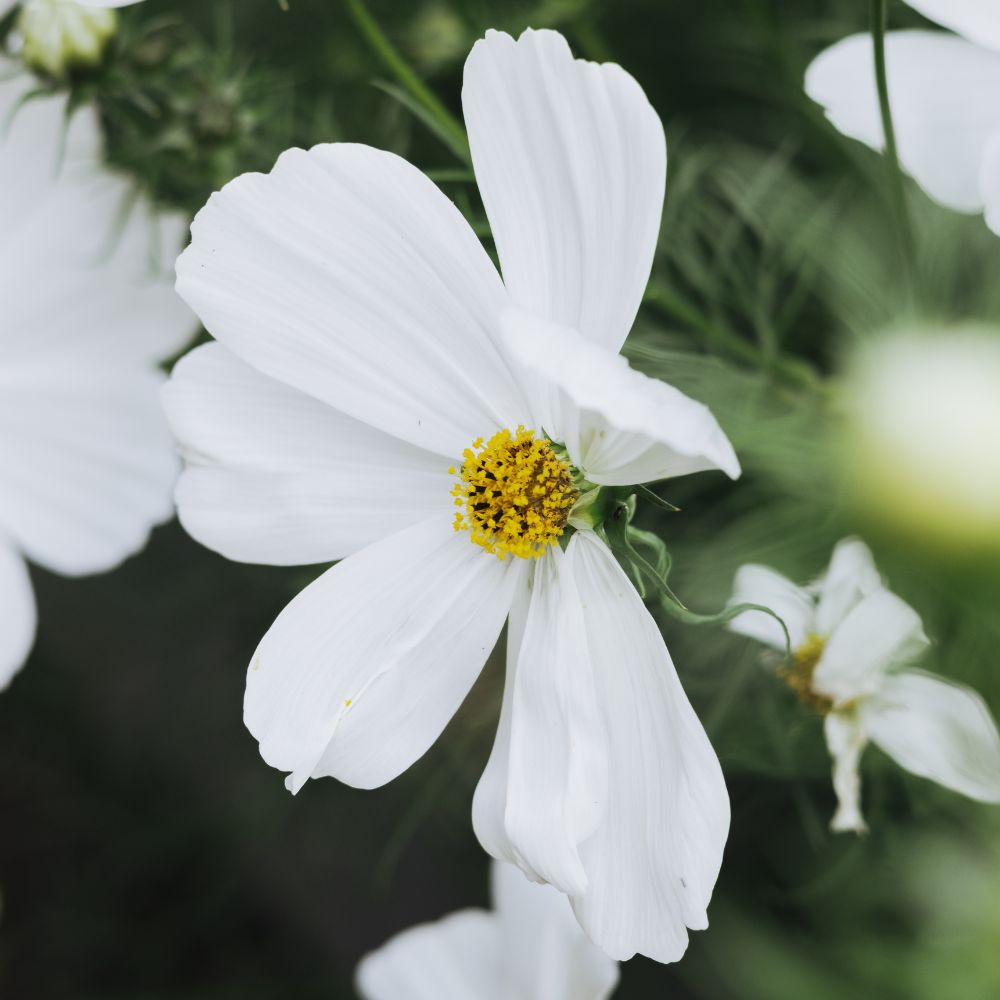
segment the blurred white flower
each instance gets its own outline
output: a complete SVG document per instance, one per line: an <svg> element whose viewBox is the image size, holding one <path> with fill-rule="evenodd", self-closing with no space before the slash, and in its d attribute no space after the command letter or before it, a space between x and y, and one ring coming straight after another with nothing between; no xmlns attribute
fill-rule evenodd
<svg viewBox="0 0 1000 1000"><path fill-rule="evenodd" d="M151 526L170 517L170 493L177 471L169 432L159 410L157 361L180 349L193 332L194 318L165 281L154 281L149 262L154 235L172 248L180 244L183 225L161 220L158 233L150 214L135 207L123 223L121 213L131 194L128 184L101 169L99 127L90 110L77 111L67 127L62 99L31 99L19 107L26 85L16 78L0 85L0 118L8 123L0 140L0 296L4 306L0 330L0 609L0 686L4 686L23 662L34 638L35 606L23 556L66 576L109 569L143 546Z"/></svg>
<svg viewBox="0 0 1000 1000"><path fill-rule="evenodd" d="M243 175L213 197L194 223L192 245L178 262L178 289L218 340L179 362L166 395L167 410L188 462L177 496L181 520L194 536L232 559L279 564L339 562L292 601L262 640L248 673L244 718L268 764L291 773L289 788L326 774L365 789L388 782L426 752L466 697L510 613L507 684L496 744L474 800L474 826L486 850L568 893L585 930L612 956L677 960L687 945L686 927L703 928L728 829L729 801L716 755L684 694L659 630L603 540L584 526L561 548L573 500L592 484L635 484L712 468L740 472L731 446L704 405L631 369L619 355L648 279L660 222L667 160L662 125L637 83L619 67L575 61L560 34L528 31L518 41L495 31L476 44L466 65L463 101L476 173L503 267L504 283L462 214L424 175L394 154L347 143L286 152L269 175Z"/></svg>
<svg viewBox="0 0 1000 1000"><path fill-rule="evenodd" d="M513 865L494 862L491 875L495 912L473 909L457 912L434 923L404 931L362 960L357 971L357 990L364 1000L553 1000L607 1000L618 983L618 965L602 953L582 932L565 897L550 887L530 884Z"/></svg>
<svg viewBox="0 0 1000 1000"><path fill-rule="evenodd" d="M23 44L22 53L25 63L54 75L62 75L69 67L93 65L100 61L107 43L114 33L117 21L112 9L132 5L142 0L0 0L0 16L20 4L21 10L18 22L18 30Z"/></svg>
<svg viewBox="0 0 1000 1000"><path fill-rule="evenodd" d="M1000 449L991 445L1000 439L1000 331L962 328L920 335L916 333L889 335L863 348L854 358L844 383L847 434L844 441L845 479L856 502L895 531L905 531L925 545L929 543L992 560L1000 549Z"/></svg>
<svg viewBox="0 0 1000 1000"><path fill-rule="evenodd" d="M825 715L825 738L834 763L832 778L839 805L830 827L835 831L865 831L860 802L859 760L869 740L906 769L979 801L1000 803L1000 735L985 703L974 690L908 667L929 644L917 613L884 586L867 547L857 539L845 539L836 546L827 572L813 584L801 588L765 565L744 565L736 574L732 603L753 602L772 608L786 622L793 649L793 662L781 674L803 700ZM729 623L732 629L784 652L786 640L778 622L760 612L746 612Z"/></svg>
<svg viewBox="0 0 1000 1000"><path fill-rule="evenodd" d="M987 0L908 0L909 5L937 22L958 32L961 37L940 32L913 30L889 32L885 40L888 86L901 165L932 198L957 212L983 213L990 228L1000 233L1000 59L1000 4ZM875 78L871 35L861 34L842 40L819 55L807 70L805 84L808 95L823 106L830 121L844 134L881 151L884 141Z"/></svg>

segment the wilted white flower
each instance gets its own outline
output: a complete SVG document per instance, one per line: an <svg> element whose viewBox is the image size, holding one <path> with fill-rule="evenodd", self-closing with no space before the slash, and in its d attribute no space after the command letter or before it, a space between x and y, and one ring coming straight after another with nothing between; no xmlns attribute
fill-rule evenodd
<svg viewBox="0 0 1000 1000"><path fill-rule="evenodd" d="M754 602L771 608L785 621L791 640L794 661L781 674L803 700L825 716L825 738L834 763L832 778L839 805L830 827L836 831L864 831L858 767L862 752L870 740L908 771L983 802L1000 802L1000 735L984 701L973 690L909 666L929 645L917 613L884 586L867 547L857 539L845 539L836 546L827 572L813 584L802 588L766 566L749 564L736 573L732 603ZM778 622L760 612L750 611L735 617L729 628L784 651L786 640Z"/></svg>
<svg viewBox="0 0 1000 1000"><path fill-rule="evenodd" d="M72 576L107 570L143 546L151 526L171 516L170 495L177 471L170 435L158 406L158 360L178 350L193 331L193 318L166 282L154 280L149 261L155 235L174 248L180 243L182 226L161 219L159 234L149 213L135 208L122 224L122 210L130 197L129 185L101 169L99 125L91 111L78 111L67 127L62 99L32 99L17 108L25 90L22 80L0 84L0 118L9 123L0 140L0 278L0 513L0 686L5 685L27 656L35 630L35 607L24 557L59 573Z"/></svg>
<svg viewBox="0 0 1000 1000"><path fill-rule="evenodd" d="M469 908L435 922L404 931L362 960L357 971L357 990L364 1000L440 1000L445 997L466 1000L607 1000L618 983L618 965L602 953L582 932L565 897L550 887L529 883L513 865L494 862L492 870L493 912Z"/></svg>
<svg viewBox="0 0 1000 1000"><path fill-rule="evenodd" d="M844 384L847 434L844 443L847 479L855 499L871 514L895 530L908 532L925 546L930 543L993 560L1000 549L1000 449L983 444L1000 440L1000 332L982 328L957 328L934 332L889 335L867 346L854 357Z"/></svg>
<svg viewBox="0 0 1000 1000"><path fill-rule="evenodd" d="M20 3L21 9L18 25L23 47L22 52L25 63L59 76L72 66L93 65L99 62L106 46L116 29L116 19L112 9L132 5L142 0L0 0L0 17Z"/></svg>
<svg viewBox="0 0 1000 1000"><path fill-rule="evenodd" d="M474 826L486 850L570 894L583 927L611 956L677 960L687 945L686 927L703 928L729 824L728 798L717 758L682 689L659 630L608 548L573 504L595 486L641 483L713 468L739 472L732 448L706 407L635 371L619 355L648 279L660 222L666 161L663 127L637 83L619 67L575 61L560 34L528 31L518 41L495 31L476 44L466 65L463 98L475 169L502 263L504 282L457 208L421 173L394 154L347 143L286 152L269 175L243 175L214 196L193 225L193 244L178 262L178 289L218 340L180 361L165 398L188 464L178 490L179 517L193 536L233 559L278 564L341 561L293 600L262 640L248 672L244 719L270 765L288 772L293 792L311 777L330 775L358 787L373 788L397 776L425 752L460 706L510 615L507 682L497 741L474 801Z"/></svg>
<svg viewBox="0 0 1000 1000"><path fill-rule="evenodd" d="M1000 4L983 0L907 0L909 5L931 19L958 32L961 37L940 32L915 30L889 32L886 37L887 79L901 165L934 200L954 210L971 213L984 212L989 228L1000 233L1000 103L995 99L1000 90ZM843 133L881 151L884 141L875 77L871 35L851 36L826 50L807 68L806 93L824 107L829 120Z"/></svg>

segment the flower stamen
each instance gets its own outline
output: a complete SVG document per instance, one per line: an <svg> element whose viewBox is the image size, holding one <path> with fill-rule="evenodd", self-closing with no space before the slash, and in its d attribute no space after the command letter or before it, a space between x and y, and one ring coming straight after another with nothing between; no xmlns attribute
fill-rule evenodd
<svg viewBox="0 0 1000 1000"><path fill-rule="evenodd" d="M557 454L551 442L544 438L536 438L533 431L520 426L513 434L508 428L497 432L486 442L480 437L464 452L462 469L451 468L448 472L460 478L452 490L455 505L461 509L455 515L454 530L469 530L472 542L502 560L511 555L521 558L537 558L563 535L572 507L578 498L570 465Z"/></svg>
<svg viewBox="0 0 1000 1000"><path fill-rule="evenodd" d="M813 683L814 674L825 647L825 638L816 634L809 634L804 642L793 651L791 664L783 668L779 675L797 695L801 701L823 715L827 715L832 710L834 703L832 699L814 690Z"/></svg>

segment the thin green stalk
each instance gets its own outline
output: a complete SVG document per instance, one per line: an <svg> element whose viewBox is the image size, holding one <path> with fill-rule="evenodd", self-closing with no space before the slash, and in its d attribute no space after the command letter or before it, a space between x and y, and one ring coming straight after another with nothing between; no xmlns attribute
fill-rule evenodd
<svg viewBox="0 0 1000 1000"><path fill-rule="evenodd" d="M645 576L659 592L659 603L663 610L672 617L690 625L715 624L721 625L748 611L758 611L768 615L778 622L784 634L786 658L791 659L792 649L789 632L783 619L770 608L754 603L744 603L728 606L718 613L704 614L691 611L673 592L668 583L672 562L663 540L651 533L639 531L630 524L634 508L627 499L616 503L615 509L602 528L606 540L615 554L634 568L640 576ZM652 564L635 547L633 540L646 543L658 553L656 565ZM640 582L640 592L644 598L647 596Z"/></svg>
<svg viewBox="0 0 1000 1000"><path fill-rule="evenodd" d="M912 282L915 270L913 231L907 207L904 178L899 158L890 100L886 64L885 41L888 13L888 0L871 0L871 30L873 42L875 70L881 118L885 143L885 155L889 166L891 196L897 221L900 242L909 278Z"/></svg>
<svg viewBox="0 0 1000 1000"><path fill-rule="evenodd" d="M374 52L398 81L403 89L427 114L437 125L437 133L463 162L471 165L471 157L466 133L462 125L411 68L374 19L362 0L345 0L346 7L359 30Z"/></svg>

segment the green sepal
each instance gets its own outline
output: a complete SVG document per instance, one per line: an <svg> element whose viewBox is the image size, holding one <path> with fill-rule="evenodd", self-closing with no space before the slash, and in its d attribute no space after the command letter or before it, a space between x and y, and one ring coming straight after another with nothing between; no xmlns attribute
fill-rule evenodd
<svg viewBox="0 0 1000 1000"><path fill-rule="evenodd" d="M785 636L786 656L790 659L792 655L790 636L784 620L771 609L762 605L747 603L729 606L714 614L704 614L692 611L673 593L668 581L672 560L663 540L658 535L632 527L631 522L635 507L633 495L631 504L626 500L620 500L603 526L602 533L614 553L625 566L632 569L631 575L641 596L646 597L648 592L642 578L649 581L657 590L660 604L664 611L678 620L690 625L725 624L746 611L759 611L772 617L779 623ZM655 565L639 552L635 543L647 546L657 554Z"/></svg>

